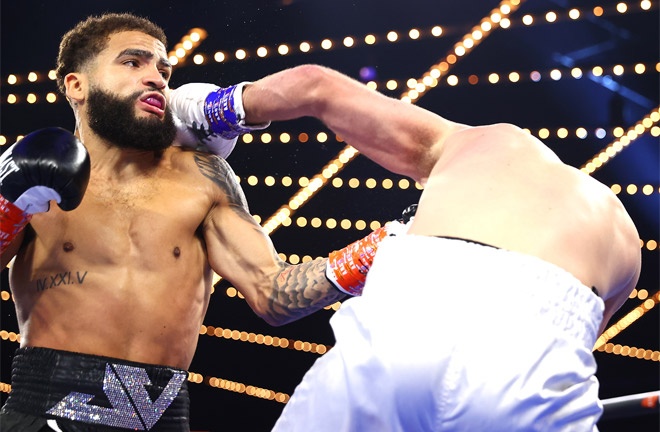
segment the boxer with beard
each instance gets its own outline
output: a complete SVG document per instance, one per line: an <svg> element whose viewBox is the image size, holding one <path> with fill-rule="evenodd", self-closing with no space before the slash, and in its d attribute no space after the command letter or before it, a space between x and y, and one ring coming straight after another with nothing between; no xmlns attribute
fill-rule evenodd
<svg viewBox="0 0 660 432"><path fill-rule="evenodd" d="M165 116L162 121L157 118L139 118L134 115L134 108L135 102L140 99L144 92L138 91L128 96L123 98L98 88L92 88L87 99L90 128L99 136L121 148L151 151L164 150L172 144L176 134L176 130L171 110L165 110ZM107 119L114 119L108 122Z"/></svg>
<svg viewBox="0 0 660 432"><path fill-rule="evenodd" d="M266 233L252 217L234 173L223 157L182 147L166 97L171 70L163 31L146 19L126 14L108 14L81 22L61 39L57 71L58 85L75 114L75 135L60 128L33 132L7 150L0 160L0 247L2 268L15 257L9 276L22 342L13 359L12 390L0 414L1 431L189 431L189 403L186 381L212 288L213 271L233 283L256 314L274 326L301 318L359 290L361 274L350 278L350 286L342 287L340 270L332 284L325 275L338 261L324 258L293 266L281 260ZM205 125L195 121L187 138L200 137L200 147L207 146L226 156L235 143L236 133L247 129L236 119L227 122L233 133L222 139ZM381 228L345 251L373 250L385 232ZM239 104L242 85L238 85L223 94Z"/></svg>

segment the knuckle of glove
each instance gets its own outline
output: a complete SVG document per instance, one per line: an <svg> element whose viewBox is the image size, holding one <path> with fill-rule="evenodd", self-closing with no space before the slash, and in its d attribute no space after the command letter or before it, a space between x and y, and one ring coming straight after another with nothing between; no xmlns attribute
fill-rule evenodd
<svg viewBox="0 0 660 432"><path fill-rule="evenodd" d="M205 105L207 97L221 88L217 85L206 83L189 83L171 91L168 96L177 129L177 143L184 146L219 156L226 159L232 152L237 142L237 137L228 138L214 132L205 112Z"/></svg>

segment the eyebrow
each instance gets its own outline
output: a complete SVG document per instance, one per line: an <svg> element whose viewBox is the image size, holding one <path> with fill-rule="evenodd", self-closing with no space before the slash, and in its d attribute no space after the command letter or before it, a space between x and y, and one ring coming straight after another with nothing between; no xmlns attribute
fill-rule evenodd
<svg viewBox="0 0 660 432"><path fill-rule="evenodd" d="M146 50L139 49L133 48L129 48L122 51L118 54L117 58L124 56L133 56L151 60L155 57L154 53L150 51ZM163 58L159 58L158 62L162 67L172 68L171 64L168 59Z"/></svg>

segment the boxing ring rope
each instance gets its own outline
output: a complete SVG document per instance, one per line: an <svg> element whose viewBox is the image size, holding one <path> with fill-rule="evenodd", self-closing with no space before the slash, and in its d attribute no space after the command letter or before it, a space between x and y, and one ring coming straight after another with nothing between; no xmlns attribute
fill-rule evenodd
<svg viewBox="0 0 660 432"><path fill-rule="evenodd" d="M660 396L660 391L653 391L644 393L627 395L603 400L603 414L600 420L608 420L633 417L651 414L655 413L660 415L660 408L658 403Z"/></svg>

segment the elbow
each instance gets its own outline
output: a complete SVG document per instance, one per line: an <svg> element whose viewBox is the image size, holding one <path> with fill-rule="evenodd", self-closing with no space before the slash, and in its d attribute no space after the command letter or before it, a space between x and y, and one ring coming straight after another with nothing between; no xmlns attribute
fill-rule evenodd
<svg viewBox="0 0 660 432"><path fill-rule="evenodd" d="M262 315L261 318L268 324L273 327L280 327L290 322L289 320L285 320L277 319L275 317L268 315Z"/></svg>
<svg viewBox="0 0 660 432"><path fill-rule="evenodd" d="M312 64L305 64L293 68L294 78L291 82L295 82L298 95L303 95L304 97L300 104L303 109L302 115L315 117L323 120L322 117L326 103L332 97L333 89L336 84L337 73L334 71L323 66Z"/></svg>
<svg viewBox="0 0 660 432"><path fill-rule="evenodd" d="M281 322L274 317L268 314L264 313L258 313L257 311L257 315L262 319L269 325L274 327L278 327L284 324L286 324Z"/></svg>
<svg viewBox="0 0 660 432"><path fill-rule="evenodd" d="M248 296L245 297L248 304L254 313L268 324L274 327L282 326L294 320L291 312L288 308L286 303L282 300L283 293L269 285L258 291L258 295L248 298Z"/></svg>
<svg viewBox="0 0 660 432"><path fill-rule="evenodd" d="M278 313L273 309L256 311L255 309L255 313L269 325L275 327L280 327L293 321L294 319L287 315Z"/></svg>
<svg viewBox="0 0 660 432"><path fill-rule="evenodd" d="M272 326L277 327L281 326L289 322L285 320L283 315L276 312L276 308L273 304L273 302L269 301L266 297L262 297L262 298L256 301L251 301L246 298L250 307L255 314L262 319L268 324Z"/></svg>

